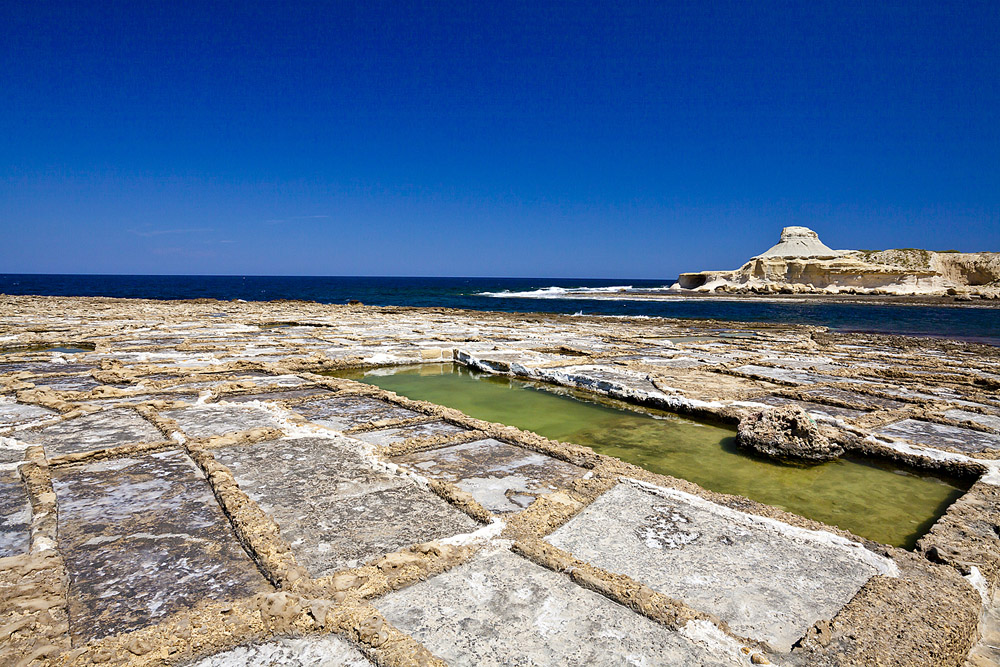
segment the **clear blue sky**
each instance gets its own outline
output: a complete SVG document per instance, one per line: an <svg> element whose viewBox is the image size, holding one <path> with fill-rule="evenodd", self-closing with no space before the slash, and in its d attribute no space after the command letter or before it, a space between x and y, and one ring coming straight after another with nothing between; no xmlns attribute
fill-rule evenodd
<svg viewBox="0 0 1000 667"><path fill-rule="evenodd" d="M1000 7L996 0L956 2L544 2L143 2L59 3L37 0L0 2L0 272L364 275L434 275L669 278L688 270L732 268L775 242L782 225L810 225L834 248L926 247L1000 251Z"/></svg>

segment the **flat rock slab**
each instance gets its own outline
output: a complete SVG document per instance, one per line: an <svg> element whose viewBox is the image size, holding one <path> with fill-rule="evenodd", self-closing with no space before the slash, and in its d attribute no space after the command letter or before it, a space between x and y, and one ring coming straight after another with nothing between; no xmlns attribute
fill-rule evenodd
<svg viewBox="0 0 1000 667"><path fill-rule="evenodd" d="M561 384L572 384L583 388L600 392L607 392L640 398L651 396L663 396L664 394L656 388L645 373L611 366L597 365L576 365L555 368L541 369L537 371L539 377L554 379Z"/></svg>
<svg viewBox="0 0 1000 667"><path fill-rule="evenodd" d="M299 562L314 576L323 576L413 544L476 530L480 525L431 492L402 477L375 470L362 456L357 441L338 437L288 438L251 445L222 448L214 452L215 457L231 470L243 491L275 519Z"/></svg>
<svg viewBox="0 0 1000 667"><path fill-rule="evenodd" d="M807 401L802 401L779 396L766 396L761 398L753 399L756 402L779 407L788 405L797 406L809 413L832 418L847 419L852 419L865 415L864 411L828 405Z"/></svg>
<svg viewBox="0 0 1000 667"><path fill-rule="evenodd" d="M18 438L26 442L43 445L47 456L85 452L143 442L159 442L168 440L159 430L133 410L126 408L112 408L59 422L35 431L30 431L19 434Z"/></svg>
<svg viewBox="0 0 1000 667"><path fill-rule="evenodd" d="M859 405L890 410L904 408L908 404L893 399L854 392L843 389L827 387L806 391L806 395L841 401L853 405Z"/></svg>
<svg viewBox="0 0 1000 667"><path fill-rule="evenodd" d="M970 429L911 419L906 419L888 425L874 432L879 435L908 439L917 444L935 448L950 448L969 453L1000 449L1000 435L982 432Z"/></svg>
<svg viewBox="0 0 1000 667"><path fill-rule="evenodd" d="M715 666L746 665L735 642L695 642L680 632L672 631L596 593L572 583L565 575L553 572L505 550L487 550L479 553L469 562L430 579L385 596L373 603L392 625L408 633L449 664L485 667L530 666L710 665Z"/></svg>
<svg viewBox="0 0 1000 667"><path fill-rule="evenodd" d="M30 380L36 387L50 389L58 391L82 391L87 392L103 384L88 375L61 375L59 376L51 376L44 378L34 378Z"/></svg>
<svg viewBox="0 0 1000 667"><path fill-rule="evenodd" d="M833 363L832 359L823 357L815 358L793 357L772 357L760 359L761 363L767 363L789 369L810 369L824 371L835 371L844 367Z"/></svg>
<svg viewBox="0 0 1000 667"><path fill-rule="evenodd" d="M207 657L190 664L189 667L273 667L277 666L296 667L374 667L372 663L356 648L344 639L334 635L322 635L297 638L280 638L270 642L247 645Z"/></svg>
<svg viewBox="0 0 1000 667"><path fill-rule="evenodd" d="M797 385L805 385L832 382L842 382L865 383L854 379L827 375L800 370L781 368L768 367L751 364L747 364L732 369L736 371L757 379L772 380Z"/></svg>
<svg viewBox="0 0 1000 667"><path fill-rule="evenodd" d="M352 437L377 445L388 445L411 439L456 435L470 430L444 421L439 420L404 427L376 430L354 435Z"/></svg>
<svg viewBox="0 0 1000 667"><path fill-rule="evenodd" d="M0 403L0 432L9 429L28 426L58 416L59 412L37 406L19 403Z"/></svg>
<svg viewBox="0 0 1000 667"><path fill-rule="evenodd" d="M875 557L859 546L854 548L831 543L833 535L799 529L731 510L679 491L622 483L613 488L545 540L600 568L627 575L672 598L679 599L698 610L719 616L738 634L765 641L777 650L787 651L816 620L832 619L876 571Z"/></svg>
<svg viewBox="0 0 1000 667"><path fill-rule="evenodd" d="M233 403L240 403L254 401L280 401L310 397L320 397L334 393L333 391L324 387L311 388L248 394L234 395L224 395L219 397L218 400Z"/></svg>
<svg viewBox="0 0 1000 667"><path fill-rule="evenodd" d="M242 548L202 474L186 454L179 451L166 451L139 458L110 459L88 464L53 468L53 486L59 502L59 544L70 578L69 600L70 632L75 644L154 623L166 615L192 606L203 600L229 600L271 589Z"/></svg>
<svg viewBox="0 0 1000 667"><path fill-rule="evenodd" d="M31 508L19 475L16 471L0 471L0 558L26 553L29 547L29 528L31 520Z"/></svg>
<svg viewBox="0 0 1000 667"><path fill-rule="evenodd" d="M45 362L38 361L34 362L19 362L0 364L0 375L8 373L21 372L29 372L35 374L64 373L85 372L96 368L91 364L79 364L67 363Z"/></svg>
<svg viewBox="0 0 1000 667"><path fill-rule="evenodd" d="M277 428L278 424L270 413L259 408L248 406L214 405L198 405L182 409L165 411L160 414L176 421L180 429L190 438L204 438L249 430L256 428Z"/></svg>
<svg viewBox="0 0 1000 667"><path fill-rule="evenodd" d="M310 421L337 430L344 430L365 424L391 419L405 419L425 416L419 413L373 398L354 396L342 396L306 402L292 407L294 411Z"/></svg>
<svg viewBox="0 0 1000 667"><path fill-rule="evenodd" d="M471 494L484 507L492 512L503 513L520 511L529 505L539 496L565 487L573 480L586 475L587 470L552 457L492 439L486 439L395 457L390 460L427 477L450 481Z"/></svg>
<svg viewBox="0 0 1000 667"><path fill-rule="evenodd" d="M693 356L680 356L673 358L639 357L635 357L634 360L646 365L658 367L681 369L695 368L716 363L721 363L726 360L720 359L716 362L701 358L697 358ZM615 359L617 362L620 358Z"/></svg>
<svg viewBox="0 0 1000 667"><path fill-rule="evenodd" d="M25 451L30 445L13 437L0 437L0 469L11 470L15 468L25 460ZM20 435L16 433L12 435Z"/></svg>
<svg viewBox="0 0 1000 667"><path fill-rule="evenodd" d="M945 411L944 417L958 421L969 421L994 430L1000 431L1000 416L990 415L958 409L953 409Z"/></svg>

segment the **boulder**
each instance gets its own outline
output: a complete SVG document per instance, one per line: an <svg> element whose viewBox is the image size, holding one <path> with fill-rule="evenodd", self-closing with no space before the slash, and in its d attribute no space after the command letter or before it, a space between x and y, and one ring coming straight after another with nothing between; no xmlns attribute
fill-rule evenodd
<svg viewBox="0 0 1000 667"><path fill-rule="evenodd" d="M737 442L741 447L772 458L805 460L818 462L837 458L844 452L843 448L827 439L821 432L815 421L803 409L792 406L784 406L752 412L739 422Z"/></svg>

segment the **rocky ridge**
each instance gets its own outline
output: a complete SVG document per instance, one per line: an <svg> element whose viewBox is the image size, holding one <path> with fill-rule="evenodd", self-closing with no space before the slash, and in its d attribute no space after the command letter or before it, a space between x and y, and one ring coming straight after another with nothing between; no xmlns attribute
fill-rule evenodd
<svg viewBox="0 0 1000 667"><path fill-rule="evenodd" d="M954 296L959 299L1000 298L1000 252L963 253L952 251L938 252L912 248L883 250L833 250L822 243L814 231L805 227L785 227L777 245L752 258L737 270L682 273L674 287L682 291L737 293L796 293Z"/></svg>

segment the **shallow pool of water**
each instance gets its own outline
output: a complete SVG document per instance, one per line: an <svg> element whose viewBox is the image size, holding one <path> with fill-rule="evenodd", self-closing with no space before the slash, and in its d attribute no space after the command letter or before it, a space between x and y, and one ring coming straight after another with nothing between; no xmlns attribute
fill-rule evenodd
<svg viewBox="0 0 1000 667"><path fill-rule="evenodd" d="M69 354L76 354L90 352L94 351L95 347L91 344L82 343L80 346L49 346L45 345L27 346L7 348L0 350L0 354L28 353L49 352L57 352Z"/></svg>
<svg viewBox="0 0 1000 667"><path fill-rule="evenodd" d="M882 543L910 548L969 486L962 480L928 475L891 464L874 461L845 459L809 466L786 464L750 456L737 449L734 428L694 421L663 411L643 408L561 387L478 373L460 365L448 363L405 367L342 371L330 374L373 384L411 398L451 407L480 419L514 426L553 439L589 446L599 453L614 456L654 472L686 479L714 491L745 496L841 528Z"/></svg>

